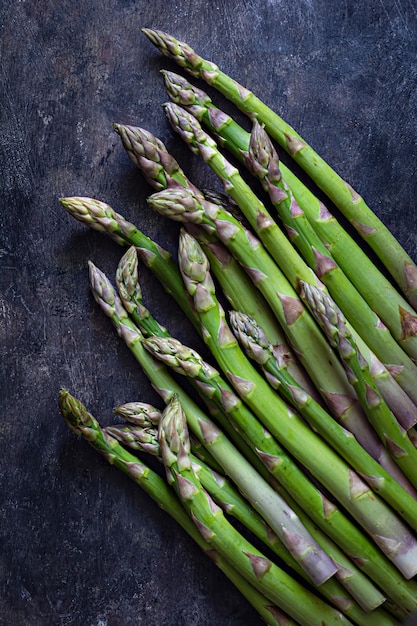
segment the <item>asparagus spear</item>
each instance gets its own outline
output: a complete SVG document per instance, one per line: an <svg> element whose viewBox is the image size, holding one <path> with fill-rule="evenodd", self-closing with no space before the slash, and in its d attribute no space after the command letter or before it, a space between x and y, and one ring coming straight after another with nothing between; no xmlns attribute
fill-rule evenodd
<svg viewBox="0 0 417 626"><path fill-rule="evenodd" d="M224 475L217 472L204 462L194 456L193 444L191 438L191 451L190 458L193 470L197 475L203 487L227 515L234 517L257 537L295 572L304 579L308 581L308 577L286 549L272 530L266 526L263 520L250 505L237 491ZM357 591L352 563L346 563L347 559L341 555L340 569L337 578L342 581L343 586L333 578L322 584L319 589L320 593L337 608L356 623L364 626L368 626L372 623L379 626L378 617L391 623L393 619L380 610L374 611L384 599L381 593L372 593L373 605L368 603L364 610L352 599ZM160 456L160 450L155 425L150 434L148 428L138 428L132 424L127 426L112 426L105 429L120 442L128 447ZM369 579L362 577L361 584L369 589ZM149 451L147 444L151 437L153 445ZM303 521L311 525L311 521L307 520ZM361 593L362 600L365 594ZM346 590L351 592L352 596Z"/></svg>
<svg viewBox="0 0 417 626"><path fill-rule="evenodd" d="M255 287L247 274L225 246L219 241L210 241L210 239L201 228L195 229L187 229L198 240L209 261L211 270L228 302L232 308L244 311L254 317L261 325L265 324L275 348L285 359L288 367L297 382L313 396L319 402L323 402L313 383L290 346L284 332L278 326L277 321L267 302L259 290Z"/></svg>
<svg viewBox="0 0 417 626"><path fill-rule="evenodd" d="M396 342L392 339L394 354L387 355L387 348L382 348L388 341L382 329L378 332L379 321L353 286L344 276L320 242L320 250L312 250L312 265L317 275L306 264L297 253L259 200L237 171L220 153L215 142L204 132L196 119L183 109L172 103L165 106L165 110L172 125L194 152L198 153L223 182L229 193L238 204L254 229L295 290L300 280L322 288L322 281L326 284L330 284L338 300L342 300L349 313L358 333L364 337L369 335L374 337L374 347L377 347L376 340L385 358L389 355L388 363L400 370L402 366L401 358L408 359ZM394 393L388 398L396 412L406 420L409 428L417 419L417 408L409 400L406 407L403 406L407 396L395 385ZM279 206L283 205L283 190L279 188L279 193L274 193L274 198ZM271 168L272 175L276 180L280 171L273 162ZM410 360L410 366L413 383L417 373L417 369ZM369 350L362 338L358 336L358 341L363 342L362 351ZM400 359L399 364L390 358ZM393 391L387 385L384 390ZM367 355L369 362L372 357ZM253 164L253 159L247 158ZM409 410L413 412L410 417Z"/></svg>
<svg viewBox="0 0 417 626"><path fill-rule="evenodd" d="M303 305L296 292L287 281L260 242L235 219L218 205L200 200L187 189L159 191L148 198L148 202L153 209L175 220L200 224L210 231L214 232L246 270L254 284L261 292L269 303L295 352L321 394L328 392L352 398L349 406L346 402L344 409L352 412L355 407L353 388L347 383L344 371L340 363L331 350L308 311Z"/></svg>
<svg viewBox="0 0 417 626"><path fill-rule="evenodd" d="M198 368L195 360L187 359L189 364L180 371L178 359L173 363L171 344L168 339L167 363L175 366L176 371L198 380L198 390L202 396L207 395L212 403L216 403L219 410L218 419L222 416L221 425L236 443L236 434L245 438L237 442L238 447L259 471L258 455L262 453L262 458L275 459L280 462L268 463L269 471L281 482L287 484L292 493L296 491L304 506L311 509L313 518L319 518L319 523L327 527L331 518L331 523L335 527L338 540L346 547L346 537L348 552L352 553L360 545L364 554L368 547L362 548L363 537L346 524L346 520L342 520L337 523L336 519L340 514L334 506L332 515L323 516L323 497L309 482L272 438L251 414L214 369L200 360ZM129 293L131 300L127 303L134 314L134 301L139 291L134 287L137 280L134 263L128 263L129 273L118 271L119 275L124 277L123 293ZM357 599L369 608L375 602L375 598L365 583L352 576L350 583L352 590L360 594ZM166 338L167 330L159 326L140 301L140 308L147 312L136 319L140 326L143 317L148 328L150 318L155 335ZM255 458L241 445L244 439L255 451ZM233 418L233 425L223 419L223 413ZM338 556L335 561L341 563L346 570L349 566ZM142 342L148 350L152 347L152 340ZM122 257L121 266L125 262ZM158 346L162 348L154 336ZM155 356L162 356L152 352ZM332 558L336 559L333 552Z"/></svg>
<svg viewBox="0 0 417 626"><path fill-rule="evenodd" d="M173 60L195 77L201 78L224 95L252 119L256 117L264 125L267 131L326 194L346 217L377 254L413 306L417 308L417 268L413 261L393 235L367 205L361 196L333 170L295 130L251 92L221 71L217 65L202 58L186 44L161 31L142 29L150 41L165 55Z"/></svg>
<svg viewBox="0 0 417 626"><path fill-rule="evenodd" d="M335 574L337 569L326 554L322 551L280 496L263 479L211 421L172 378L165 369L148 354L142 345L143 335L130 319L107 277L90 261L89 266L91 287L95 300L114 324L118 333L124 340L159 394L167 403L174 393L179 397L189 420L190 427L201 442L209 447L209 451L247 498L253 503L254 507L280 537L296 559L307 572L317 586Z"/></svg>
<svg viewBox="0 0 417 626"><path fill-rule="evenodd" d="M308 221L282 176L277 153L265 130L254 120L249 147L246 157L251 169L260 180L288 231L291 240L300 251L305 260L328 289L330 294L360 337L383 363L398 371L397 380L403 384L404 390L412 396L416 396L416 388L417 366L405 353L386 327L377 316L334 260ZM417 406L409 401L405 406L403 397L398 395L394 388L394 395L386 399L397 418L408 429L417 422ZM361 349L369 364L370 359Z"/></svg>
<svg viewBox="0 0 417 626"><path fill-rule="evenodd" d="M220 424L244 454L259 471L259 457L279 460L279 462L268 463L269 470L274 477L287 486L293 494L297 493L304 508L311 509L313 519L319 518L319 524L328 526L330 516L339 542L352 554L360 545L362 553L366 553L368 546L362 547L364 537L350 524L340 516L340 512L334 506L332 515L322 516L324 498L278 445L274 439L259 423L213 367L203 361L195 352L179 346L178 350L182 356L174 354L178 342L167 338L168 331L160 326L140 300L141 315L135 315L135 302L140 292L137 283L137 269L132 248L132 256L125 254L119 265L118 274L123 283L118 289L126 296L122 300L133 316L134 321L141 327L142 320L147 330L151 326L155 336L143 341L145 348L180 373L196 381L199 394L207 398L218 407L217 419L221 419ZM320 544L339 566L344 571L350 571L349 584L350 591L366 610L371 610L381 599L357 573L353 576L354 568L331 546L323 545L323 539ZM132 421L131 412L139 410L135 402L131 411L130 407L122 412ZM139 425L150 425L148 420L143 424L143 417L135 416L135 427L139 419ZM254 451L253 455L248 454L248 449L241 445L244 440ZM181 363L187 354L187 359L181 367ZM236 441L236 436L241 437L241 441ZM226 423L222 415L226 414ZM288 498L288 491L283 497Z"/></svg>
<svg viewBox="0 0 417 626"><path fill-rule="evenodd" d="M194 325L199 329L189 298L184 298L184 288L178 268L173 261L171 255L139 230L135 225L129 222L121 215L117 213L107 204L95 199L83 197L68 197L61 199L61 203L71 216L95 230L102 232L121 245L134 245L141 260L155 275L161 283L163 287L181 306L183 310Z"/></svg>
<svg viewBox="0 0 417 626"><path fill-rule="evenodd" d="M240 175L220 153L215 142L204 132L196 119L183 109L172 103L164 106L171 124L193 151L200 154L204 160L221 179L230 194L238 204L256 232L293 287L297 288L298 281L302 280L317 287L322 287L321 281L329 287L338 301L342 301L344 307L363 344L362 351L368 348L362 338L373 338L373 348L379 348L379 356L400 371L408 359L410 370L409 385L413 390L417 369L397 344L383 328L378 319L354 287L338 267L319 240L319 249L312 247L309 242L303 248L309 250L310 269L297 253L269 214L266 209ZM269 162L270 168L266 184L274 202L282 214L288 215L292 210L297 216L299 222L301 215L291 196L286 203L287 186L280 184L281 176L276 159L270 158ZM417 419L417 407L410 402L403 410L404 394L396 387L389 399L395 411L406 419L409 428ZM255 160L254 140L252 140L247 159L253 171L265 173L266 167ZM263 160L269 160L264 145L259 151L263 150ZM385 347L392 344L392 353ZM410 417L407 408L413 412ZM283 207L288 204L288 211Z"/></svg>
<svg viewBox="0 0 417 626"><path fill-rule="evenodd" d="M227 192L236 202L249 223L268 251L294 288L300 279L309 280L318 285L318 279L301 258L276 223L266 208L242 177L239 172L220 152L214 140L205 133L198 121L184 109L173 103L167 103L164 107L165 112L173 128L187 144L194 153L201 156L222 182Z"/></svg>
<svg viewBox="0 0 417 626"><path fill-rule="evenodd" d="M119 263L116 275L116 281L122 302L132 318L145 337L154 335L159 336L170 336L168 331L160 325L143 303L140 286L138 280L137 256L134 246L125 253ZM221 407L215 407L211 399L205 394L201 392L201 387L193 386L203 399L210 413L220 425L223 430L239 450L259 473L265 478L264 468L260 462L258 457L242 438L230 422L224 411Z"/></svg>
<svg viewBox="0 0 417 626"><path fill-rule="evenodd" d="M256 316L260 324L264 321L277 350L285 357L287 365L295 379L317 399L319 397L313 384L302 368L287 343L284 333L279 329L276 321L266 302L259 299L262 295L256 290L245 272L220 242L210 239L210 244L204 232L198 229L198 242L204 241L209 250L208 256L217 268L216 276L226 295L233 305L241 306ZM132 246L122 257L118 266L116 276L116 282L120 296L125 307L145 336L169 336L169 332L158 323L143 303L139 280L137 250Z"/></svg>
<svg viewBox="0 0 417 626"><path fill-rule="evenodd" d="M174 189L180 186L191 190L202 199L206 197L205 193L197 189L187 177L175 159L168 152L164 144L147 130L137 127L115 124L114 127L118 133L129 157L141 171L150 185L157 191L164 189ZM238 271L235 263L233 269L233 279L227 282L227 287L223 290L228 298L230 287L235 295L238 289L235 285ZM263 311L268 309L268 305L256 291L254 298L256 308L259 314ZM266 321L267 314L264 314L264 320L271 334L279 333L275 322L271 320ZM219 194L209 193L210 199L224 206L226 195L221 198ZM227 263L228 266L233 263L233 259L224 248L219 254L229 256ZM215 237L209 237L209 243L217 247L222 246ZM247 277L242 272L238 280L247 282L244 288L248 289L249 282ZM224 268L219 271L219 277L223 274ZM132 258L129 262L133 269ZM231 206L229 198L228 205L229 210ZM278 339L282 342L282 335ZM122 271L128 271L127 267ZM204 236L208 238L207 232ZM133 256L133 252L129 253Z"/></svg>
<svg viewBox="0 0 417 626"><path fill-rule="evenodd" d="M367 539L341 512L334 503L326 505L327 498L317 489L277 442L265 429L236 395L228 384L213 367L203 361L195 351L185 346L175 339L166 337L151 337L144 340L143 344L150 353L180 374L198 381L200 389L205 393L225 411L238 431L253 448L265 464L271 474L285 490L283 497L287 500L289 492L298 504L298 516L302 515L302 510L348 554L376 554ZM317 537L314 530L310 530L320 544L339 566L339 571L350 571L349 582L350 592L366 610L370 610L373 604L380 601L369 586L369 582L363 580L354 566L339 551L334 544L330 543L321 535ZM365 562L373 562L374 556L368 556ZM304 518L303 524L308 524Z"/></svg>
<svg viewBox="0 0 417 626"><path fill-rule="evenodd" d="M174 396L164 411L158 430L162 457L166 470L168 482L173 485L181 501L205 540L217 551L230 561L239 573L244 577L257 589L268 597L292 618L308 626L322 626L324 621L328 624L349 624L350 622L339 612L314 595L282 570L240 535L226 519L222 511L203 488L192 468L189 452L189 444L187 422L179 400Z"/></svg>
<svg viewBox="0 0 417 626"><path fill-rule="evenodd" d="M131 159L142 172L149 183L156 190L175 188L179 185L192 190L199 197L218 203L226 210L233 208L230 197L212 192L202 192L196 188L186 176L175 159L168 153L164 144L156 137L149 132L139 127L127 126L115 123L114 127L118 133L127 152ZM202 233L201 228L198 237L200 241L204 237L207 247L206 252L210 258L214 272L221 285L227 299L232 298L235 308L243 308L243 302L248 306L252 305L251 314L255 312L265 328L269 330L270 336L290 354L290 349L283 334L278 328L268 305L258 291L254 288L249 279L233 258L216 238ZM313 386L297 362L293 360L293 373L314 394L316 393ZM240 296L243 293L247 294L242 303ZM193 227L192 233L196 236L197 228ZM188 229L193 225L187 225ZM248 291L252 292L249 297Z"/></svg>
<svg viewBox="0 0 417 626"><path fill-rule="evenodd" d="M330 343L338 352L345 365L348 376L356 390L366 413L375 430L395 461L413 485L417 488L417 450L412 444L405 431L401 429L398 423L381 396L372 379L366 362L363 358L345 322L343 314L334 302L325 294L300 280L300 292L303 299L308 305L313 314L322 328Z"/></svg>
<svg viewBox="0 0 417 626"><path fill-rule="evenodd" d="M216 229L218 235L240 262L248 267L251 278L268 300L305 368L325 399L331 399L330 407L339 411L338 418L344 413L344 420L350 412L350 419L364 419L362 412L356 412L351 390L348 386L343 389L339 386L346 380L344 372L339 373L340 363L328 345L327 353L323 352L324 338L313 321L307 315L295 293L281 275L277 267L264 250L259 242L244 230L240 223L218 206L197 199L188 189L159 191L148 199L151 206L159 212L179 220L189 220L203 225L210 230ZM320 368L316 367L320 358Z"/></svg>
<svg viewBox="0 0 417 626"><path fill-rule="evenodd" d="M165 511L180 525L239 590L255 609L265 622L271 626L281 626L283 617L281 611L249 583L230 565L229 560L218 553L206 542L174 494L172 490L160 476L154 472L135 456L127 451L111 436L102 429L96 419L89 413L84 405L65 390L61 390L59 394L59 407L66 423L73 432L82 437L111 464L118 468L139 486Z"/></svg>
<svg viewBox="0 0 417 626"><path fill-rule="evenodd" d="M364 476L373 476L377 484L370 482L371 486L380 493L385 489L386 481L391 484L392 489L396 490L396 481L402 484L413 497L417 500L417 492L405 478L381 444L376 446L371 455L366 452L364 446L368 443L370 433L373 442L373 431L371 427L365 428L354 437L341 425L337 424L334 420L294 379L289 372L284 359L274 350L262 328L257 324L254 318L237 311L230 311L230 318L231 328L248 356L259 364L272 387L276 389L307 421L357 472Z"/></svg>
<svg viewBox="0 0 417 626"><path fill-rule="evenodd" d="M369 305L381 319L404 350L415 360L417 356L417 318L412 308L374 264L366 254L323 204L282 161L280 167L283 178L289 186L299 206L307 217L322 242L349 279ZM247 165L245 154L249 150L250 135L229 116L217 108L206 93L194 87L183 77L171 72L163 72L166 88L171 99L189 111L215 135L219 137L220 144L229 150L238 159ZM411 380L406 390L417 403L417 391ZM401 372L393 368L397 377ZM358 266L362 268L362 273L357 271Z"/></svg>
<svg viewBox="0 0 417 626"><path fill-rule="evenodd" d="M355 518L406 577L411 578L417 571L417 541L402 522L380 498L376 496L351 468L330 448L295 414L290 415L287 406L249 362L238 346L237 341L227 325L223 309L216 299L214 285L210 276L207 261L198 243L184 231L180 231L179 264L187 290L194 299L195 308L203 328L203 337L220 366L236 390L265 426L291 454L311 472ZM398 511L413 527L417 529L417 501L397 484L390 496ZM402 503L398 501L399 493Z"/></svg>

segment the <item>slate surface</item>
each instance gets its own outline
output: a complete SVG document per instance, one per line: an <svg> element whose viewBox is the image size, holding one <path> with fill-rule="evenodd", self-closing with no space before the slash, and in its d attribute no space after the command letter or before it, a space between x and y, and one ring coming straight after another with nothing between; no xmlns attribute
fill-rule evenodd
<svg viewBox="0 0 417 626"><path fill-rule="evenodd" d="M73 221L58 204L59 196L84 195L104 200L175 254L178 228L151 214L144 201L150 190L124 152L112 128L113 121L141 125L159 136L199 186L221 187L171 131L160 107L166 98L158 70L176 68L162 58L140 32L142 26L161 28L184 40L270 103L329 160L364 196L413 257L417 258L415 205L416 189L416 62L417 9L413 0L378 0L334 2L330 0L151 1L93 0L82 2L39 0L4 1L1 6L1 236L0 251L1 327L1 475L0 624L6 626L125 626L132 624L171 626L253 625L261 622L228 582L169 519L144 494L68 431L57 412L57 392L64 385L106 423L112 422L112 406L133 399L159 402L133 360L89 295L86 267L88 258L112 276L122 251L117 245ZM144 297L154 312L177 336L203 350L176 308L150 275L143 270ZM220 97L216 102L233 112Z"/></svg>

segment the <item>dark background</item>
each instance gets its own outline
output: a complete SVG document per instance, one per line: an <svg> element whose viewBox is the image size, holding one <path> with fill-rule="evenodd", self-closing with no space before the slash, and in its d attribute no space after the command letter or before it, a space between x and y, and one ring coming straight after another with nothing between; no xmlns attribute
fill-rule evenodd
<svg viewBox="0 0 417 626"><path fill-rule="evenodd" d="M150 190L127 156L112 128L113 121L143 126L161 138L196 184L221 188L209 172L171 132L160 105L166 100L159 69L180 70L164 59L139 31L141 27L161 28L185 41L259 95L300 132L359 191L416 260L416 159L417 9L414 0L246 0L234 1L92 0L86 2L39 0L3 0L1 7L1 225L0 246L1 375L0 616L1 626L122 626L134 624L170 626L253 625L260 622L244 600L180 530L143 492L68 431L57 409L57 392L64 385L106 424L112 422L112 407L135 398L162 405L89 293L86 265L89 258L112 277L123 249L69 217L57 201L60 196L83 195L106 201L175 255L178 227L152 214L144 202ZM172 333L201 349L186 321L145 269L141 275L145 301Z"/></svg>

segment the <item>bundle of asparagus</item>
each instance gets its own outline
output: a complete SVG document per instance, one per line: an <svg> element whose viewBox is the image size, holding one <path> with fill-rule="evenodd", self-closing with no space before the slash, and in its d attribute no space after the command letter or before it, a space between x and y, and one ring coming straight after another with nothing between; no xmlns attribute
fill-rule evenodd
<svg viewBox="0 0 417 626"><path fill-rule="evenodd" d="M417 609L417 463L415 427L417 423L417 312L417 267L365 203L293 129L251 93L184 44L163 32L143 29L147 38L195 78L206 80L252 118L252 132L247 132L215 105L208 95L174 72L162 72L171 102L163 106L172 127L219 178L223 192L203 191L193 184L159 138L143 128L114 124L125 150L154 190L147 200L153 210L181 223L177 265L171 255L103 201L82 197L61 198L62 205L73 217L127 247L116 270L115 285L90 261L90 284L95 299L135 357L166 407L159 409L143 402L129 402L114 411L126 423L103 427L67 389L59 393L59 408L68 426L138 484L171 515L236 586L268 624L328 624L388 625L402 622ZM209 363L162 327L143 302L138 269L139 261L149 268L180 306L208 348L213 361ZM274 141L286 150L366 240L360 246L291 170L280 162ZM365 248L369 244L380 258L398 287L370 260ZM146 453L156 457L165 471L159 474L143 463ZM226 159L223 148L255 178L250 186L238 167ZM256 178L269 196L270 210L256 192ZM168 370L184 377L184 386Z"/></svg>

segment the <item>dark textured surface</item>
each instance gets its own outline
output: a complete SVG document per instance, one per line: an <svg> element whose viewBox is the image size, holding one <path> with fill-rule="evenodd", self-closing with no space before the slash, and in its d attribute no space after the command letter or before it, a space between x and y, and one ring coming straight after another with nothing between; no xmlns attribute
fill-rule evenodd
<svg viewBox="0 0 417 626"><path fill-rule="evenodd" d="M134 399L159 402L130 355L89 295L86 267L88 258L112 276L122 251L117 245L73 221L57 203L61 195L86 195L105 200L163 246L175 252L178 228L153 215L143 203L150 190L125 154L111 126L114 121L141 125L159 136L198 185L220 186L170 131L160 106L166 99L158 70L176 68L161 57L140 32L143 26L164 29L186 41L272 105L358 189L416 259L416 63L417 9L414 1L253 0L206 2L92 0L84 3L44 0L5 1L1 5L2 44L0 153L2 170L0 255L1 365L1 476L0 626L123 626L133 624L173 626L250 625L260 622L236 591L190 541L143 493L68 432L57 410L57 392L62 385L81 398L104 423L111 423L113 406ZM151 276L143 271L144 297L161 321L182 340L193 337L188 326Z"/></svg>

